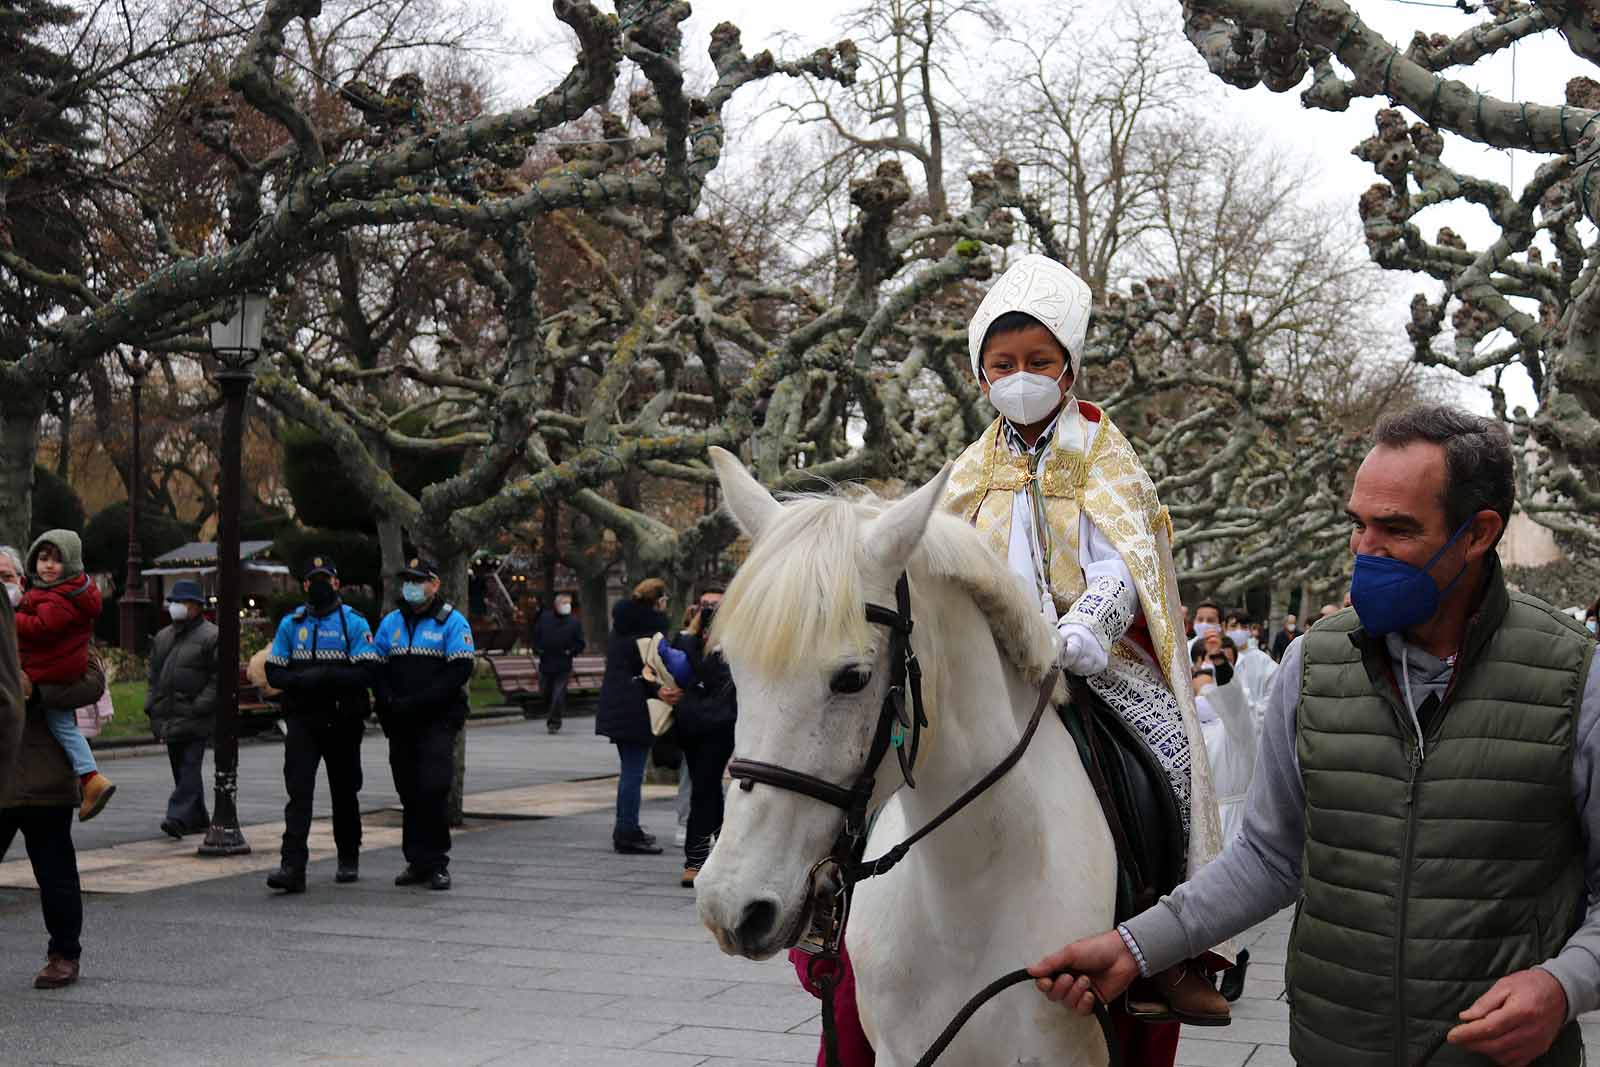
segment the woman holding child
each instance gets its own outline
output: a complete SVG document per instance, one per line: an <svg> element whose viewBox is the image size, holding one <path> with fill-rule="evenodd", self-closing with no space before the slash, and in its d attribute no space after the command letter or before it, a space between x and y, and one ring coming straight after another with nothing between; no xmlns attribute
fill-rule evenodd
<svg viewBox="0 0 1600 1067"><path fill-rule="evenodd" d="M18 660L18 623L23 621L20 563L14 550L0 547L0 581L7 589L6 605L0 608L0 703L14 708L10 700L20 696L25 707L21 738L10 766L0 765L0 860L20 832L36 879L49 938L46 966L34 977L35 988L59 988L78 980L83 914L79 877L71 834L73 810L79 807L81 774L58 737L57 723L63 711L94 702L105 689L105 677L98 663L87 654L87 636L83 641L82 670L64 683L34 678L33 671L56 678L48 666L52 651L40 636L51 623L42 621L37 610L29 613L30 651ZM51 531L28 553L34 574L43 545L53 546L57 558L41 568L46 588L82 589L68 569L80 558L77 537L65 531ZM43 617L56 620L56 606L45 602ZM101 805L110 792L109 783L99 794ZM61 627L57 632L66 634L72 627ZM98 606L97 591L91 601Z"/></svg>

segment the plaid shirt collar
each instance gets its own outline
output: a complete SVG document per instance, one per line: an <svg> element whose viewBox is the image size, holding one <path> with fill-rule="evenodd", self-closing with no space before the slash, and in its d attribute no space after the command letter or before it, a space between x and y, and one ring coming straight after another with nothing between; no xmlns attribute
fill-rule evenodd
<svg viewBox="0 0 1600 1067"><path fill-rule="evenodd" d="M1060 416L1059 411L1031 447L1026 444L1020 434L1008 419L1001 418L1002 431L1007 445L1014 454L1029 457L1036 460L1043 456L1054 441Z"/></svg>

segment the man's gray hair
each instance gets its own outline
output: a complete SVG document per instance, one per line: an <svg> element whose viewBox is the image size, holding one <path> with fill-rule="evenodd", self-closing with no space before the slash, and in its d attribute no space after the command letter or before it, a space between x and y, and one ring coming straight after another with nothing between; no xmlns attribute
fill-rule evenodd
<svg viewBox="0 0 1600 1067"><path fill-rule="evenodd" d="M13 568L19 577L24 574L24 565L21 555L17 549L9 545L0 545L0 556L8 557L12 561Z"/></svg>
<svg viewBox="0 0 1600 1067"><path fill-rule="evenodd" d="M1515 499L1514 461L1509 437L1502 423L1444 405L1420 405L1380 419L1375 432L1375 444L1396 448L1422 441L1442 446L1445 453L1446 475L1442 501L1452 533L1479 511L1492 510L1508 523Z"/></svg>

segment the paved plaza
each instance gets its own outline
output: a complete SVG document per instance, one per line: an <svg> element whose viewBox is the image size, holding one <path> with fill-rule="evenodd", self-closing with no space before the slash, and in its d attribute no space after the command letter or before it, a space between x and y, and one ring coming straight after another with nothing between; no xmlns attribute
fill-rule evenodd
<svg viewBox="0 0 1600 1067"><path fill-rule="evenodd" d="M654 857L616 856L609 843L613 750L579 719L558 737L523 721L469 731L468 829L455 839L452 892L395 888L391 879L401 866L384 741L374 734L366 744L368 829L360 884L336 887L325 820L315 827L325 849L312 865L307 895L277 898L264 888L262 871L275 864L281 814L280 747L250 744L242 751L242 812L255 855L236 860L192 861L193 839L171 844L155 830L168 782L165 755L138 755L105 763L122 788L108 812L77 833L87 895L82 981L66 991L36 992L27 985L42 959L44 938L35 894L25 888L0 889L0 1061L5 1064L142 1065L230 1064L528 1064L543 1067L705 1067L814 1062L819 1030L817 1006L781 960L758 964L721 955L696 920L691 891L678 887L681 852ZM1244 937L1254 959L1247 990L1230 1028L1186 1034L1178 1063L1200 1067L1287 1065L1287 1008L1279 998L1287 921L1281 915ZM644 813L647 826L670 843L674 819L670 788L653 787ZM31 885L19 843L0 871L0 885Z"/></svg>

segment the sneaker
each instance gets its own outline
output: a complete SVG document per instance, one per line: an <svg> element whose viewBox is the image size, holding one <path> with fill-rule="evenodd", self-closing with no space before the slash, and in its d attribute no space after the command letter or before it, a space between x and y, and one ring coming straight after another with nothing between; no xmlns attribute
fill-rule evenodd
<svg viewBox="0 0 1600 1067"><path fill-rule="evenodd" d="M556 734L560 732L562 728L562 721L558 719L556 720L547 720L547 731L551 734Z"/></svg>
<svg viewBox="0 0 1600 1067"><path fill-rule="evenodd" d="M267 881L268 888L290 894L304 893L306 889L306 883L305 872L303 868L293 868L284 863L279 869L268 876Z"/></svg>
<svg viewBox="0 0 1600 1067"><path fill-rule="evenodd" d="M169 819L161 821L160 828L163 832L175 840L179 840L184 836L185 830L182 826L175 821Z"/></svg>
<svg viewBox="0 0 1600 1067"><path fill-rule="evenodd" d="M356 882L359 878L359 864L357 860L341 861L337 865L335 877L336 883L347 884Z"/></svg>
<svg viewBox="0 0 1600 1067"><path fill-rule="evenodd" d="M102 773L95 771L84 777L82 784L82 801L79 812L80 822L92 819L102 811L116 791L116 786Z"/></svg>
<svg viewBox="0 0 1600 1067"><path fill-rule="evenodd" d="M440 869L432 872L429 878L429 886L432 891L448 891L451 887L451 877L447 870Z"/></svg>
<svg viewBox="0 0 1600 1067"><path fill-rule="evenodd" d="M37 989L56 989L75 983L79 976L79 961L70 960L56 953L50 953L45 967L35 977L33 985Z"/></svg>

